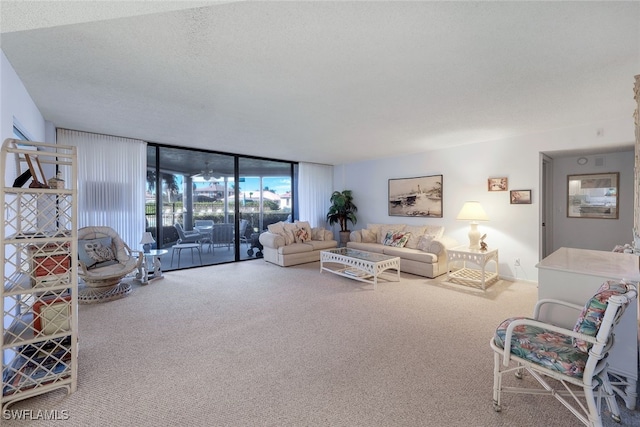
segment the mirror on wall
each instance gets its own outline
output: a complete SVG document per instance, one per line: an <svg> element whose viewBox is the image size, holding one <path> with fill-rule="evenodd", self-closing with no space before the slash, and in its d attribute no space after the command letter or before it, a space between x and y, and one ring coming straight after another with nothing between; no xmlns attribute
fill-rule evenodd
<svg viewBox="0 0 640 427"><path fill-rule="evenodd" d="M570 218L588 218L611 219L618 219L618 192L619 172L614 173L592 174L568 175L568 193L567 216Z"/></svg>

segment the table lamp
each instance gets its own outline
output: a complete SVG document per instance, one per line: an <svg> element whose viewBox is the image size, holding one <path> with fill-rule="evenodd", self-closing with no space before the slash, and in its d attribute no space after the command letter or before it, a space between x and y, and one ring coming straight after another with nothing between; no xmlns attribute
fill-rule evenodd
<svg viewBox="0 0 640 427"><path fill-rule="evenodd" d="M481 234L478 230L478 221L488 221L489 219L486 213L478 201L466 201L456 219L459 220L464 220L471 221L470 224L471 227L468 235L469 237L469 249L480 249L480 240Z"/></svg>
<svg viewBox="0 0 640 427"><path fill-rule="evenodd" d="M155 242L151 232L145 232L142 237L140 244L143 244L143 252L145 253L149 253L151 248L151 244Z"/></svg>

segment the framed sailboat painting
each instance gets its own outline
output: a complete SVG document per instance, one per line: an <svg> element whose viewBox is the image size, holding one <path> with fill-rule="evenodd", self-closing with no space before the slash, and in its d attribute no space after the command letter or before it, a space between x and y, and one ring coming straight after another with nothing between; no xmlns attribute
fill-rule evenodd
<svg viewBox="0 0 640 427"><path fill-rule="evenodd" d="M443 218L443 203L442 199L443 179L443 175L432 175L420 177L389 179L388 184L389 197L388 202L388 210L389 216L406 216Z"/></svg>

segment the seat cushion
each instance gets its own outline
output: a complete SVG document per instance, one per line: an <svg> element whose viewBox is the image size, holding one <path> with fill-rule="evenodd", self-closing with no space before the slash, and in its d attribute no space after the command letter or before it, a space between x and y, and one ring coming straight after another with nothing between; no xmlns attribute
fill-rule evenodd
<svg viewBox="0 0 640 427"><path fill-rule="evenodd" d="M432 264L433 263L437 263L438 259L436 255L415 249L384 246L382 251L385 255L401 257L403 259L410 260Z"/></svg>
<svg viewBox="0 0 640 427"><path fill-rule="evenodd" d="M522 325L514 328L511 343L511 353L520 358L571 377L581 378L588 358L588 354L580 351L574 347L572 337L531 325ZM513 317L502 322L496 330L494 341L499 347L504 348L504 341L506 334L506 330L510 323L517 319L521 319L524 317Z"/></svg>
<svg viewBox="0 0 640 427"><path fill-rule="evenodd" d="M283 255L300 253L307 252L313 252L313 247L306 243L293 243L288 245L282 246L278 248L278 253Z"/></svg>
<svg viewBox="0 0 640 427"><path fill-rule="evenodd" d="M311 240L304 243L305 244L311 246L313 250L324 250L336 248L338 243L334 240Z"/></svg>

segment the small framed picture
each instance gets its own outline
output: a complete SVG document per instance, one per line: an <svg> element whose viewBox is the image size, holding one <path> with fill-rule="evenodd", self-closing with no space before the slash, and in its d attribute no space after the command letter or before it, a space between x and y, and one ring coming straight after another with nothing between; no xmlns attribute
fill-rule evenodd
<svg viewBox="0 0 640 427"><path fill-rule="evenodd" d="M507 191L508 187L508 179L505 177L502 177L498 178L489 178L488 181L488 191Z"/></svg>
<svg viewBox="0 0 640 427"><path fill-rule="evenodd" d="M33 306L34 316L34 327L37 332L46 335L50 335L65 332L70 330L71 302L71 295L47 300L39 300L35 302Z"/></svg>
<svg viewBox="0 0 640 427"><path fill-rule="evenodd" d="M511 190L510 193L510 204L532 204L531 190Z"/></svg>
<svg viewBox="0 0 640 427"><path fill-rule="evenodd" d="M37 155L25 154L25 158L29 168L32 177L32 181L29 186L32 188L48 188L47 181L45 177L44 171Z"/></svg>

